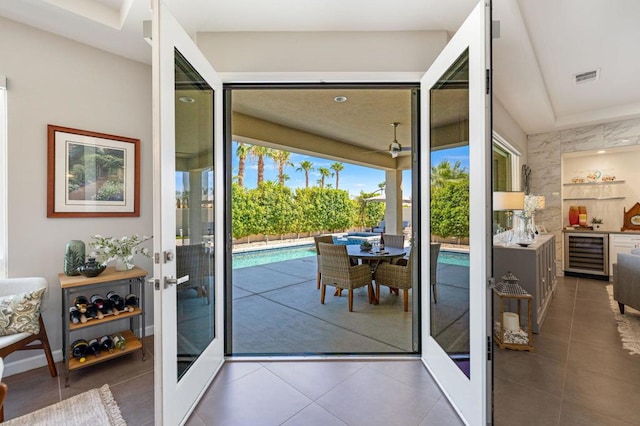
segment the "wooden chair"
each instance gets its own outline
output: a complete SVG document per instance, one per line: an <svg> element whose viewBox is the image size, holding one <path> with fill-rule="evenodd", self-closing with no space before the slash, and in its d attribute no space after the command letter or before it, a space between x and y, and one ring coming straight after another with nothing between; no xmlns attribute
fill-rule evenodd
<svg viewBox="0 0 640 426"><path fill-rule="evenodd" d="M390 287L392 289L403 289L403 299L404 311L408 313L408 292L412 287L412 261L415 250L411 250L406 265L387 263L381 263L376 269L374 276L376 284L376 293L380 296L380 286L383 285Z"/></svg>
<svg viewBox="0 0 640 426"><path fill-rule="evenodd" d="M349 312L353 312L353 289L368 286L369 303L373 302L374 297L371 270L370 266L365 264L355 265L351 265L346 246L323 243L318 244L320 255L322 257L321 268L322 279L321 282L321 304L324 304L326 289L327 285L333 286L339 289L344 289L348 290L348 296Z"/></svg>
<svg viewBox="0 0 640 426"><path fill-rule="evenodd" d="M321 235L316 237L315 235L314 240L317 256L317 289L320 289L321 281L321 259L318 245L321 243L333 244L333 235Z"/></svg>
<svg viewBox="0 0 640 426"><path fill-rule="evenodd" d="M0 382L0 422L4 421L3 405L7 394L8 388L6 384L2 382ZM4 359L0 358L0 380L1 380L3 376L4 364L3 360Z"/></svg>
<svg viewBox="0 0 640 426"><path fill-rule="evenodd" d="M39 332L36 334L25 332L0 336L0 358L4 359L13 352L20 350L30 350L43 349L46 358L50 374L53 378L57 376L57 369L53 358L44 323L41 314L43 308L42 303L37 313L39 326ZM38 277L31 277L27 278L18 278L0 279L0 297L5 297L15 295L19 295L28 292L48 288L48 283L44 278ZM0 407L0 422L3 418L3 411ZM4 391L6 395L6 388Z"/></svg>

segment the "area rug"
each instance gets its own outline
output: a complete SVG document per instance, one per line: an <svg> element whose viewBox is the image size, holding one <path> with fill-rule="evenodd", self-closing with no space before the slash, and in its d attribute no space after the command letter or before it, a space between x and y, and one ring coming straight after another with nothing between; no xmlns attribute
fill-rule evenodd
<svg viewBox="0 0 640 426"><path fill-rule="evenodd" d="M623 348L632 354L636 354L640 355L640 311L634 309L628 306L625 306L625 314L620 313L618 304L613 298L613 285L607 285L606 287L609 295L610 304L616 320L618 329L621 339Z"/></svg>
<svg viewBox="0 0 640 426"><path fill-rule="evenodd" d="M108 386L104 385L99 389L93 389L83 393L17 418L6 421L3 425L37 426L54 425L77 426L87 425L94 426L127 426Z"/></svg>

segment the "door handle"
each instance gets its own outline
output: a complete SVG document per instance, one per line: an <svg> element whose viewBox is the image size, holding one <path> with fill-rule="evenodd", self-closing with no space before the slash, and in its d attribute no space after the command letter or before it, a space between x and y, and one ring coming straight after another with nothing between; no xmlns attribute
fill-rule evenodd
<svg viewBox="0 0 640 426"><path fill-rule="evenodd" d="M165 289L172 285L178 285L186 282L189 281L189 275L186 275L179 278L167 277L164 278L164 287Z"/></svg>

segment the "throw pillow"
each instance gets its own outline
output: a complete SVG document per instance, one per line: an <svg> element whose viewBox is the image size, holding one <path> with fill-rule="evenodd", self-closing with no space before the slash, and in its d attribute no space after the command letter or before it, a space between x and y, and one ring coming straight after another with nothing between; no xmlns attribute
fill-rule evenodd
<svg viewBox="0 0 640 426"><path fill-rule="evenodd" d="M22 333L38 334L40 330L39 325L39 320L41 300L46 288L35 290L16 295L0 297L0 336Z"/></svg>

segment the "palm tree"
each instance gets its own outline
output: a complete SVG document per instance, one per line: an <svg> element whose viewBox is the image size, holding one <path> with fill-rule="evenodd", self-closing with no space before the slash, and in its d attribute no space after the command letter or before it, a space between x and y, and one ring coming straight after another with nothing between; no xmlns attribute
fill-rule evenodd
<svg viewBox="0 0 640 426"><path fill-rule="evenodd" d="M236 152L236 156L237 154L239 160L238 169L238 177L237 181L239 186L243 188L245 169L246 159L249 154L251 149L251 145L248 145L244 143L240 142L237 147Z"/></svg>
<svg viewBox="0 0 640 426"><path fill-rule="evenodd" d="M305 179L306 187L307 189L309 186L309 172L313 170L314 170L312 162L306 160L299 163L299 167L295 170L298 171L304 171L305 175Z"/></svg>
<svg viewBox="0 0 640 426"><path fill-rule="evenodd" d="M317 169L321 176L321 178L319 181L321 189L322 188L324 188L325 182L325 178L330 177L334 174L329 169L325 167L321 167Z"/></svg>
<svg viewBox="0 0 640 426"><path fill-rule="evenodd" d="M273 159L278 168L278 179L281 186L284 186L285 176L284 169L287 166L293 166L293 162L289 161L291 154L290 152L278 150L271 150L268 155Z"/></svg>
<svg viewBox="0 0 640 426"><path fill-rule="evenodd" d="M335 171L336 183L335 185L336 189L339 189L339 173L344 169L344 165L343 164L339 162L336 162L332 164L330 168Z"/></svg>
<svg viewBox="0 0 640 426"><path fill-rule="evenodd" d="M452 166L449 160L444 160L436 166L432 166L431 171L431 185L436 186L443 186L446 181L454 181L468 178L468 173L466 169L462 167L460 161L456 161Z"/></svg>
<svg viewBox="0 0 640 426"><path fill-rule="evenodd" d="M259 186L264 180L264 157L268 155L271 150L270 148L263 146L252 145L250 148L250 154L252 158L257 159L257 167L258 165L257 174L257 185Z"/></svg>

